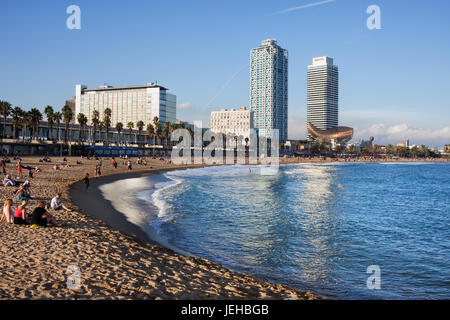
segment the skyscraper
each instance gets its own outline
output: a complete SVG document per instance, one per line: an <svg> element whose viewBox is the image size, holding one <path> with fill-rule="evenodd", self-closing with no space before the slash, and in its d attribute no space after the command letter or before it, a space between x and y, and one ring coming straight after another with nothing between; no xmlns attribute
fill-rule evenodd
<svg viewBox="0 0 450 320"><path fill-rule="evenodd" d="M329 57L318 57L313 59L313 64L309 66L307 76L308 80L307 91L307 122L320 130L326 130L338 127L338 67L333 64L333 59ZM311 130L307 131L311 134Z"/></svg>
<svg viewBox="0 0 450 320"><path fill-rule="evenodd" d="M268 39L263 41L260 47L251 50L250 91L250 108L254 116L254 126L258 129L259 135L269 138L272 136L272 129L278 129L280 142L286 141L288 137L288 56L287 50L278 46L275 39Z"/></svg>

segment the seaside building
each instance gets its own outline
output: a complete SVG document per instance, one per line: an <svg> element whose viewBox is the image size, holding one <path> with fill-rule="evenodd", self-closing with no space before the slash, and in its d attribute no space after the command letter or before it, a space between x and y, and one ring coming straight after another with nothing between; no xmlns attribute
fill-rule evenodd
<svg viewBox="0 0 450 320"><path fill-rule="evenodd" d="M314 58L312 65L308 66L307 77L307 127L310 140L318 139L324 141L330 141L333 145L348 142L353 136L353 129L349 127L339 127L338 107L339 89L339 79L338 68L333 62L333 58L327 56Z"/></svg>
<svg viewBox="0 0 450 320"><path fill-rule="evenodd" d="M79 113L85 114L88 119L88 123L92 125L92 114L94 110L98 110L102 119L105 108L110 108L112 111L111 122L114 127L116 123L121 122L125 125L129 122L136 123L141 120L146 124L152 123L155 116L158 117L162 127L167 122L175 123L176 119L176 96L167 92L168 89L153 83L149 83L141 86L115 87L103 85L98 88L90 89L80 84L76 86L75 111L75 119Z"/></svg>
<svg viewBox="0 0 450 320"><path fill-rule="evenodd" d="M227 109L223 109L219 111L215 111L211 112L210 121L210 127L211 131L218 133L229 134L233 134L237 136L242 136L245 138L250 138L250 129L254 129L253 118L253 112L245 107L240 107L239 110L232 109L228 110Z"/></svg>
<svg viewBox="0 0 450 320"><path fill-rule="evenodd" d="M307 81L308 79L307 92L307 121L319 130L327 130L338 126L338 67L333 64L333 59L329 57L318 57L313 59L313 64L308 66Z"/></svg>
<svg viewBox="0 0 450 320"><path fill-rule="evenodd" d="M280 142L286 141L288 137L288 54L286 50L278 46L275 39L268 39L263 41L260 47L251 50L250 90L250 109L253 113L254 121L254 125L258 130L260 136L270 138L272 135L272 129L278 129Z"/></svg>

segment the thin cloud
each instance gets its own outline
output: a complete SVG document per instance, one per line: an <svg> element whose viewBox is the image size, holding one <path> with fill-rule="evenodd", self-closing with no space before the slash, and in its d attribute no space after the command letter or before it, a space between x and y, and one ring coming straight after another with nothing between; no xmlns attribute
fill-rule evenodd
<svg viewBox="0 0 450 320"><path fill-rule="evenodd" d="M187 103L178 104L177 107L178 109L183 110L190 109L195 107L195 104L189 102Z"/></svg>
<svg viewBox="0 0 450 320"><path fill-rule="evenodd" d="M333 2L337 1L335 0L323 0L325 1L321 1L304 5L290 8L279 11L274 13L273 15L282 14L303 9L312 7L322 5Z"/></svg>

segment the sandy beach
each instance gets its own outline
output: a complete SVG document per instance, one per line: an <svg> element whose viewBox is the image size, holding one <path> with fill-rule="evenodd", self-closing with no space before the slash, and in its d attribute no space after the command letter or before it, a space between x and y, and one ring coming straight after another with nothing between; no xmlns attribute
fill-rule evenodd
<svg viewBox="0 0 450 320"><path fill-rule="evenodd" d="M69 166L57 171L53 170L53 164L62 164L62 158L52 158L52 163L39 163L38 157L25 157L23 165L42 168L31 181L33 199L28 206L31 210L35 208L38 200L50 201L57 192L61 192L64 204L74 210L69 213L51 211L64 226L39 229L1 223L0 270L2 276L0 280L0 299L284 299L288 298L303 299L320 299L320 297L311 293L257 279L249 275L235 272L205 259L180 255L152 241L141 228L129 222L106 201L97 189L99 185L121 179L161 173L166 170L185 168L185 166L176 166L157 159L149 160L148 166L139 166L134 163L132 172L128 172L121 159L116 170L108 159L103 160L102 178L94 178L95 160L68 158ZM81 286L79 290L67 289L68 266L79 266L81 273ZM13 192L18 188L0 186L0 202L13 197ZM84 187L79 181L87 171L91 177L91 187L87 193L80 191ZM17 177L16 160L7 165L7 171ZM329 162L329 160L306 159L301 162ZM281 163L296 163L300 160L286 159ZM77 165L76 160L83 163ZM18 205L16 200L14 208Z"/></svg>
<svg viewBox="0 0 450 320"><path fill-rule="evenodd" d="M237 273L202 258L183 256L150 241L144 232L137 227L127 222L125 218L106 205L104 201L95 201L96 186L109 180L144 174L153 174L176 167L158 159L150 160L146 167L134 165L132 174L126 172L126 166L119 161L119 167L114 169L109 160L104 160L103 177L99 179L94 178L94 169L96 161L76 158L68 158L69 166L57 171L53 170L53 164L62 163L62 158L52 158L52 163L39 163L36 157L23 158L23 164L32 167L39 166L43 171L35 174L31 182L33 199L29 203L29 208L33 210L39 200L50 201L56 192L62 192L63 203L75 211L68 213L51 211L64 226L41 229L33 229L27 226L8 225L3 222L0 226L1 237L0 288L0 299L283 299L287 298L304 299L318 299L319 297L311 293L257 279L249 275ZM81 179L86 172L90 172L93 204L89 203L86 208L90 207L89 215L71 201L68 187ZM68 267L73 265L78 266L81 272L81 287L77 290L67 289ZM16 188L0 186L1 201L12 197ZM6 166L8 172L17 175L14 161ZM82 161L81 165L76 165L76 160ZM116 177L108 177L114 173Z"/></svg>

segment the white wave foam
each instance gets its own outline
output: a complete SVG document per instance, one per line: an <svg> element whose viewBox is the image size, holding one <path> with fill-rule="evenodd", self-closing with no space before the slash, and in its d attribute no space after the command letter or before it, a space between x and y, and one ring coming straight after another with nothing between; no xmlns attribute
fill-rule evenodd
<svg viewBox="0 0 450 320"><path fill-rule="evenodd" d="M170 221L175 217L171 211L172 207L167 201L163 199L163 195L168 189L179 185L185 181L181 179L175 179L177 178L167 176L167 174L164 174L170 181L158 183L155 186L156 191L154 191L151 197L153 205L155 205L158 209L158 217L164 221Z"/></svg>

